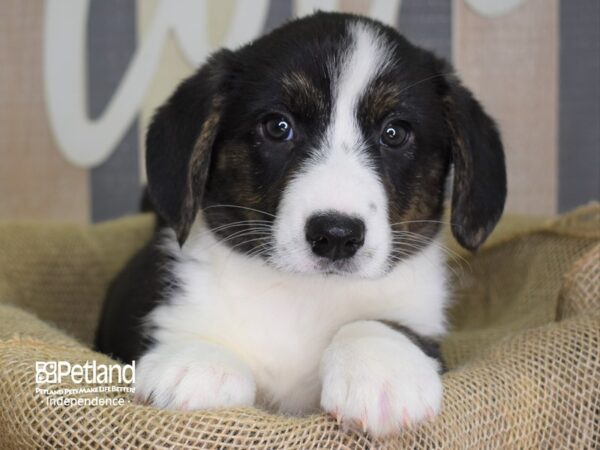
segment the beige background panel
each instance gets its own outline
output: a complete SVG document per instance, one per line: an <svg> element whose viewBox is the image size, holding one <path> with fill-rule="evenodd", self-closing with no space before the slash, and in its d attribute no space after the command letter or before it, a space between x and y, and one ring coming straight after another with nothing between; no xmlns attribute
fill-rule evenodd
<svg viewBox="0 0 600 450"><path fill-rule="evenodd" d="M221 47L226 35L232 17L234 12L235 2L240 0L219 0L218 2L210 1L207 4L208 17L210 18L207 23L208 27L209 41L213 48L217 49L217 48Z"/></svg>
<svg viewBox="0 0 600 450"><path fill-rule="evenodd" d="M555 214L557 207L557 128L558 88L558 0L526 0L506 14L492 19L483 17L470 8L463 0L455 0L453 23L453 53L455 66L467 86L472 89L490 113L498 120L503 136L507 156L509 191L507 211L536 214Z"/></svg>
<svg viewBox="0 0 600 450"><path fill-rule="evenodd" d="M139 115L140 124L138 130L139 134L140 178L142 184L146 185L145 162L145 137L147 128L156 108L162 104L172 92L176 85L193 71L193 67L185 58L174 37L171 33L166 41L161 54L159 65L142 103ZM143 41L145 35L151 25L158 2L157 0L138 0L136 9L137 15L137 34L138 44Z"/></svg>
<svg viewBox="0 0 600 450"><path fill-rule="evenodd" d="M349 12L351 13L367 15L369 11L371 1L361 0L340 0L338 4L339 11L344 12Z"/></svg>
<svg viewBox="0 0 600 450"><path fill-rule="evenodd" d="M0 219L45 219L87 222L89 215L89 191L87 171L75 167L66 161L56 147L47 122L43 91L42 40L44 3L36 0L1 0L0 5L0 97L1 101L0 118Z"/></svg>

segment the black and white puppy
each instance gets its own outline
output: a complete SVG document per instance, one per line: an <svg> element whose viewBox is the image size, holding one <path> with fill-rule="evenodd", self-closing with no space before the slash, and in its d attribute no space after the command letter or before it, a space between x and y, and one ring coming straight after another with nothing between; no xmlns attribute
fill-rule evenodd
<svg viewBox="0 0 600 450"><path fill-rule="evenodd" d="M441 60L411 44L391 28L370 19L346 14L319 13L290 23L237 50L216 52L198 72L183 82L155 116L147 135L147 169L150 197L167 226L124 269L109 292L97 340L98 349L124 360L137 360L136 390L139 397L159 407L185 410L258 405L286 413L302 413L322 409L379 437L436 414L441 408L442 390L437 342L446 330L444 311L448 299L444 255L437 238L449 169L454 166L451 222L454 236L467 249L476 249L491 232L502 213L507 188L502 144L493 121Z"/></svg>

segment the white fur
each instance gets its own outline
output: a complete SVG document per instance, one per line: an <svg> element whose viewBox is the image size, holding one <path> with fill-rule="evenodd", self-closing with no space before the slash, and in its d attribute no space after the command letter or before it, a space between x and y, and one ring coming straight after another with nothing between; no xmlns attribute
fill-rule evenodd
<svg viewBox="0 0 600 450"><path fill-rule="evenodd" d="M224 347L202 340L187 339L183 335L180 341L174 339L161 342L141 359L137 369L143 376L136 381L136 396L141 399L149 399L154 405L167 409L208 409L232 406L250 406L254 404L256 388L251 371L241 360Z"/></svg>
<svg viewBox="0 0 600 450"><path fill-rule="evenodd" d="M335 334L343 325L357 321L383 319L399 322L424 336L440 336L445 332L444 309L446 301L445 274L442 253L436 245L432 245L394 268L390 273L380 279L366 279L334 275L306 275L287 273L271 267L258 258L249 258L215 241L211 234L195 229L192 238L180 250L173 233L168 234L166 247L177 260L170 269L180 287L173 292L169 302L158 306L148 318L154 329L151 336L159 343L141 358L136 376L139 386L144 386L142 393L168 389L171 378L166 378L160 365L145 363L149 359L160 359L166 364L182 367L193 364L202 367L209 365L198 351L195 360L185 352L176 349L196 348L206 342L221 346L239 359L239 367L249 367L257 387L257 403L283 412L300 413L318 409L321 388L318 370L322 354ZM193 389L190 385L189 396L207 385L199 378ZM247 378L245 370L237 370L241 378ZM171 390L180 389L173 382Z"/></svg>
<svg viewBox="0 0 600 450"><path fill-rule="evenodd" d="M313 254L305 236L305 225L310 216L321 212L332 211L360 218L365 222L365 242L352 260L349 272L365 277L379 277L387 270L392 238L388 217L387 198L381 181L364 152L364 144L357 118L357 103L373 78L384 69L388 60L384 43L374 30L358 23L351 32L354 45L337 60L330 63L334 104L331 122L321 145L285 189L279 208L274 228L275 247L270 262L283 270L317 274L322 268L320 259Z"/></svg>
<svg viewBox="0 0 600 450"><path fill-rule="evenodd" d="M368 321L358 321L342 327L324 353L320 369L322 384L321 406L343 423L355 426L376 436L386 435L396 430L402 425L406 427L437 414L440 410L442 398L442 384L438 374L439 366L437 361L427 356L405 336L396 332L380 322Z"/></svg>
<svg viewBox="0 0 600 450"><path fill-rule="evenodd" d="M392 235L388 217L386 194L381 181L366 159L356 116L356 103L370 82L385 65L385 48L373 31L360 24L353 31L354 44L342 58L335 84L335 109L325 140L295 178L286 186L274 226L274 255L268 262L241 254L221 243L198 220L182 250L171 231L165 238L165 248L176 260L170 268L173 281L179 286L171 292L169 300L156 308L148 317L156 344L138 362L137 384L138 394L159 406L185 409L208 408L256 404L287 413L303 413L317 410L320 406L346 420L359 419L374 434L383 434L401 426L401 420L416 421L439 409L442 390L435 362L423 354L410 340L374 320L383 319L398 322L423 336L438 337L445 331L444 312L446 293L443 255L435 243L389 270ZM362 218L366 225L365 244L352 259L353 270L335 275L323 275L304 237L305 221L315 212L333 210Z"/></svg>

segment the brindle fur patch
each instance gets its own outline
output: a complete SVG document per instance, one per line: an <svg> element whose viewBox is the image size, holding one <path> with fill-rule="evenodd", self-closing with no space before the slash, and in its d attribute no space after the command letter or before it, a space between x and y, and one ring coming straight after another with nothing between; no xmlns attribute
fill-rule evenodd
<svg viewBox="0 0 600 450"><path fill-rule="evenodd" d="M396 109L401 101L401 95L403 87L397 83L386 80L378 79L370 85L365 95L365 97L361 105L361 120L369 124L376 124L381 122L388 114Z"/></svg>
<svg viewBox="0 0 600 450"><path fill-rule="evenodd" d="M210 229L216 229L215 234L221 239L225 240L231 246L239 246L239 251L249 251L264 242L262 233L246 234L258 223L250 221L265 220L272 223L272 217L267 214L262 214L258 211L264 210L268 195L258 185L252 170L253 164L248 145L243 142L230 142L215 152L215 158L207 185L206 200L203 205L205 219ZM219 228L223 226L246 221L230 228ZM259 239L251 242L245 245L244 242L252 239Z"/></svg>
<svg viewBox="0 0 600 450"><path fill-rule="evenodd" d="M281 84L283 92L282 99L284 103L288 105L290 110L294 112L301 117L309 118L321 115L328 109L328 102L325 96L325 92L317 87L307 74L298 71L294 71L284 75L281 80Z"/></svg>
<svg viewBox="0 0 600 450"><path fill-rule="evenodd" d="M195 217L195 213L198 208L198 199L202 199L204 188L206 178L207 180L210 164L210 156L215 140L220 119L223 100L221 96L216 96L212 102L211 110L202 126L200 134L195 144L191 154L188 168L187 183L187 192L183 200L182 216L182 220L176 230L179 243L182 245L186 240Z"/></svg>

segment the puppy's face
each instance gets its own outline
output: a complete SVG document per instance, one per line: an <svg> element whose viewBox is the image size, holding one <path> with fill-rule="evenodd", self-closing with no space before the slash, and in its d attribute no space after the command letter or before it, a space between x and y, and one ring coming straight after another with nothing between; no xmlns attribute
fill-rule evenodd
<svg viewBox="0 0 600 450"><path fill-rule="evenodd" d="M159 211L176 230L182 244L199 209L213 232L236 251L261 258L280 270L304 273L330 273L369 277L382 276L399 262L428 244L437 231L443 203L445 182L451 163L455 168L452 221L454 234L465 247L474 249L486 238L502 212L506 188L502 147L494 125L471 95L449 73L449 67L425 51L415 48L393 30L368 19L338 14L319 14L291 23L235 52L220 52L195 75L183 83L166 105L158 112L148 134L148 171L150 192Z"/></svg>

